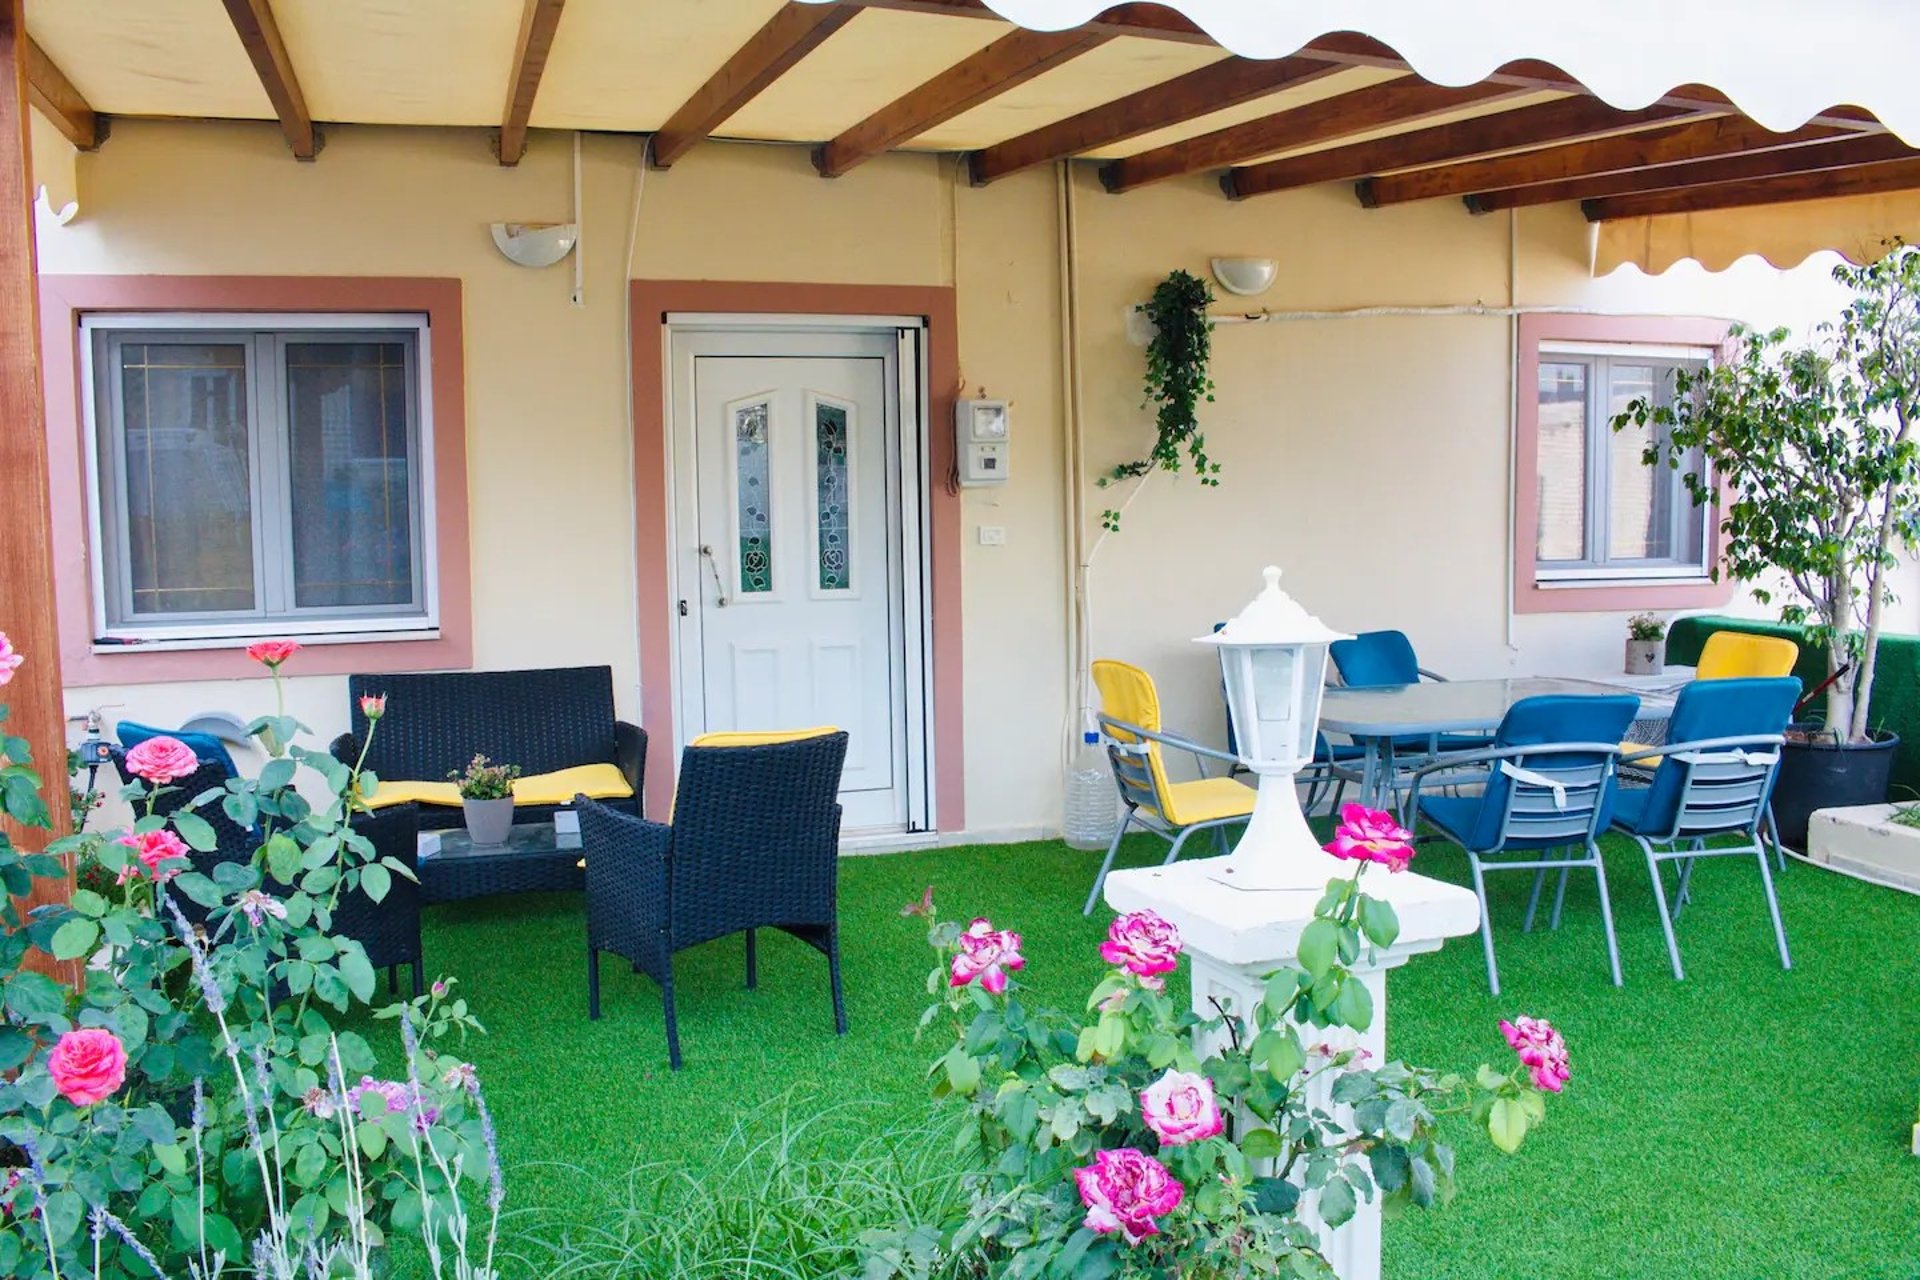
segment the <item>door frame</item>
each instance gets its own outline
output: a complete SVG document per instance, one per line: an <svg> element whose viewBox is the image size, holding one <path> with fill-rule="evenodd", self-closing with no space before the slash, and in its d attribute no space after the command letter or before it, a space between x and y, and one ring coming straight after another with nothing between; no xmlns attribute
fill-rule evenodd
<svg viewBox="0 0 1920 1280"><path fill-rule="evenodd" d="M925 730L931 684L925 585L927 580L924 431L917 407L924 401L925 320L914 316L762 316L675 312L667 316L669 421L668 458L673 534L670 556L675 585L676 754L695 735L706 699L705 681L706 579L698 550L702 541L695 362L704 357L761 358L880 359L883 364L879 517L885 521L887 570L879 594L884 600L890 712L898 736L891 751L901 823L849 828L854 835L883 832L909 834L934 830L929 781L937 753ZM857 355L844 347L850 337L866 349Z"/></svg>
<svg viewBox="0 0 1920 1280"><path fill-rule="evenodd" d="M649 735L646 808L650 816L664 819L670 808L677 761L678 641L673 499L671 383L667 368L672 324L693 321L706 328L721 318L752 329L802 324L878 328L906 319L921 323L919 404L900 406L904 432L909 416L918 420L923 579L921 608L916 612L909 597L908 624L919 616L925 628L925 739L933 828L950 833L965 828L961 600L961 504L955 487L932 479L951 475L954 463L951 417L959 380L955 295L951 287L752 282L644 280L629 282L637 603L642 723ZM908 512L915 494L902 491Z"/></svg>

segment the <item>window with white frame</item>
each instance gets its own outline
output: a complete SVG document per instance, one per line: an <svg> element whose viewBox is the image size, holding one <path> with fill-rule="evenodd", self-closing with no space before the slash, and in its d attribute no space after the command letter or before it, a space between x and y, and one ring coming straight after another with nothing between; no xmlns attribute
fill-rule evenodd
<svg viewBox="0 0 1920 1280"><path fill-rule="evenodd" d="M1611 420L1638 397L1669 405L1675 393L1675 372L1703 370L1712 354L1704 349L1595 343L1554 343L1541 346L1538 365L1538 430L1536 574L1539 579L1701 578L1707 575L1707 510L1695 504L1686 486L1686 474L1704 475L1697 453L1677 467L1645 465L1642 454L1656 440L1654 425L1614 431Z"/></svg>
<svg viewBox="0 0 1920 1280"><path fill-rule="evenodd" d="M428 631L435 626L430 401L424 380L429 334L423 315L99 315L85 320L96 608L107 639L176 641L332 633Z"/></svg>

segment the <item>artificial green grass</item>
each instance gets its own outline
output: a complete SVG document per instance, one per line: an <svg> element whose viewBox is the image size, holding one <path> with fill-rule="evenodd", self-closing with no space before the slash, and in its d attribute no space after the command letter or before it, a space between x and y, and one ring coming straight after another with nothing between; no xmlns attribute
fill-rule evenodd
<svg viewBox="0 0 1920 1280"><path fill-rule="evenodd" d="M1507 1062L1496 1020L1522 1012L1553 1019L1570 1041L1574 1080L1517 1157L1503 1157L1471 1132L1458 1133L1460 1196L1450 1205L1386 1224L1388 1277L1909 1278L1920 1273L1920 1162L1906 1152L1920 1070L1920 900L1795 863L1778 880L1796 968L1780 970L1752 860L1708 860L1679 926L1688 980L1671 979L1644 865L1632 845L1608 844L1626 987L1608 984L1591 875L1576 875L1559 932L1519 933L1528 877L1518 872L1490 879L1504 994L1489 997L1477 938L1461 938L1395 972L1389 983L1389 1052L1435 1068ZM470 1045L496 1115L512 1207L589 1225L628 1199L627 1172L638 1166L710 1167L739 1119L783 1096L794 1113L871 1100L875 1127L925 1128L924 1066L942 1047L912 1037L931 960L921 922L898 914L931 883L945 916L985 915L1024 934L1029 998L1066 1008L1081 999L1103 969L1095 951L1108 915L1078 913L1098 857L1048 842L854 858L842 861L842 931L850 1034L834 1037L823 960L790 938L762 933L759 991L746 992L738 937L684 953L676 969L685 1070L668 1072L658 989L611 956L602 960L603 1020L586 1020L582 902L570 894L452 905L429 912L426 943L430 972L454 974L491 1033ZM1464 884L1464 859L1429 843L1415 866Z"/></svg>

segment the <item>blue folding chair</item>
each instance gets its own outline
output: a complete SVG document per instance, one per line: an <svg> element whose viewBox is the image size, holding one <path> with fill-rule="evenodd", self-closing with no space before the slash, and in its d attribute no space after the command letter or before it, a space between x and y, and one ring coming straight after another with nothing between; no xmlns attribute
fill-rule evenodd
<svg viewBox="0 0 1920 1280"><path fill-rule="evenodd" d="M1795 677L1695 680L1681 690L1669 722L1669 741L1623 760L1654 770L1649 786L1620 789L1612 813L1612 827L1634 838L1646 855L1675 979L1685 979L1674 926L1690 895L1693 864L1702 857L1755 855L1783 969L1793 967L1761 831L1778 768L1783 735L1802 686ZM1675 894L1670 906L1660 864L1671 861L1679 863ZM1709 837L1740 837L1739 842L1707 847Z"/></svg>
<svg viewBox="0 0 1920 1280"><path fill-rule="evenodd" d="M1446 677L1419 665L1415 649L1405 632L1390 629L1364 632L1330 644L1329 655L1344 687L1356 688L1410 685L1423 681L1446 682ZM1487 749L1493 740L1484 734L1399 735L1383 743L1388 778L1397 778L1400 768L1405 764L1415 769L1446 754Z"/></svg>
<svg viewBox="0 0 1920 1280"><path fill-rule="evenodd" d="M1521 699L1509 708L1488 749L1445 757L1413 772L1403 819L1410 830L1422 819L1467 853L1481 910L1481 930L1491 992L1500 992L1485 874L1492 871L1533 870L1536 874L1522 930L1531 931L1547 872L1560 871L1550 927L1559 927L1570 869L1590 868L1595 872L1612 982L1618 987L1622 980L1604 865L1596 841L1609 822L1617 789L1615 779L1618 744L1638 710L1639 699L1631 694L1594 696L1554 695ZM1422 796L1420 788L1426 777L1469 763L1485 764L1489 770L1482 794L1462 797Z"/></svg>

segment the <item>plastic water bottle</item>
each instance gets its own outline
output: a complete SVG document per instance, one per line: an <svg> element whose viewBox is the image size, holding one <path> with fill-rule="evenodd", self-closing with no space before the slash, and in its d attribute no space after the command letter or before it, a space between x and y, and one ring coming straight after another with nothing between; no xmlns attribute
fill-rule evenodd
<svg viewBox="0 0 1920 1280"><path fill-rule="evenodd" d="M1111 841L1118 824L1117 794L1107 758L1099 743L1099 734L1088 730L1075 754L1065 780L1063 838L1069 847L1082 850L1105 849Z"/></svg>

